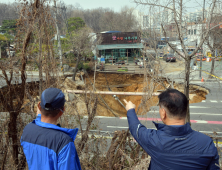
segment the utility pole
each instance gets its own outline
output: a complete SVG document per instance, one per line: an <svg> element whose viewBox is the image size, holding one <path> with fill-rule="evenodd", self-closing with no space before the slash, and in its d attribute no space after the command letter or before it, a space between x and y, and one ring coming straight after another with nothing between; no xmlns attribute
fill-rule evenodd
<svg viewBox="0 0 222 170"><path fill-rule="evenodd" d="M199 78L201 79L202 65L202 55L204 55L203 46L202 44L202 53L200 61L200 67ZM202 27L202 40L203 38L203 30L204 18L205 4L205 0L204 0L203 7L203 14Z"/></svg>
<svg viewBox="0 0 222 170"><path fill-rule="evenodd" d="M39 21L39 52L38 56L39 64L38 62L39 76L39 96L41 96L43 89L43 81L42 66L42 29L43 31L42 26L42 22L41 22L44 17L45 16L40 15ZM41 8L40 7L40 12L38 13L42 14L41 13L43 9ZM41 4L41 1L40 2Z"/></svg>
<svg viewBox="0 0 222 170"><path fill-rule="evenodd" d="M54 0L55 14L55 20L57 32L57 36L58 46L59 55L60 61L60 69L61 69L63 65L62 60L62 51L61 47L60 34L57 22L57 13L56 0Z"/></svg>

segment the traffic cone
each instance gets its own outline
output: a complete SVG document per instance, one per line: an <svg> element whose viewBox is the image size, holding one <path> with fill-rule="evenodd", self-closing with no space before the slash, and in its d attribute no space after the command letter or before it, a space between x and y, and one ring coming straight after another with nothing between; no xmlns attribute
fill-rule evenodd
<svg viewBox="0 0 222 170"><path fill-rule="evenodd" d="M202 76L201 82L204 82L204 80Z"/></svg>

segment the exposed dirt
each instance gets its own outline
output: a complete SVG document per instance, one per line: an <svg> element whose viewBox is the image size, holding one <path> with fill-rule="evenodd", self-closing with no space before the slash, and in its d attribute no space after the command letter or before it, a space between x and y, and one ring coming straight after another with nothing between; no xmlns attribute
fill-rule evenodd
<svg viewBox="0 0 222 170"><path fill-rule="evenodd" d="M95 83L96 85L96 89L100 91L109 91L108 87L110 87L111 91L134 92L143 92L145 87L147 87L148 91L160 92L169 86L167 82L163 80L162 84L160 83L148 84L144 82L144 75L132 74L120 74L100 73L96 73L96 79ZM138 114L144 114L149 110L151 106L156 106L158 102L158 96L127 96L117 95L121 102L124 104L123 99L125 99L128 101L132 101L136 106L136 111L141 104ZM209 92L205 89L199 86L192 85L190 88L190 103L198 103L206 99L205 95ZM108 105L117 115L122 116L126 116L126 112L122 105L118 101L114 99L112 95L101 95L102 97ZM84 90L85 86L82 81L78 80L74 83L69 79L67 78L61 87L60 87L63 91L67 89L79 89ZM97 116L114 116L112 112L108 110L104 103L99 99L99 103L97 109ZM82 95L77 95L78 100L75 100L77 108L80 114L86 114L86 109ZM38 83L33 83L29 88L31 96L35 98L38 94ZM183 92L183 84L174 84L174 88L178 89L179 91ZM93 87L90 84L89 80L85 75L86 85L89 89ZM30 108L28 104L24 110L28 112ZM89 74L91 81L93 81L93 74ZM0 111L6 111L2 106ZM29 103L29 100L25 100L25 104ZM151 82L149 77L147 82ZM146 101L142 105L141 101ZM8 91L6 87L5 92Z"/></svg>
<svg viewBox="0 0 222 170"><path fill-rule="evenodd" d="M113 91L134 92L143 92L144 87L144 76L142 75L118 74L97 73L96 76L96 86L97 90L104 91L109 91L108 88L108 84L109 85L111 90ZM112 110L120 116L126 116L126 112L124 108L122 107L120 103L113 98L112 95L101 95L105 101L109 106ZM190 98L191 98L190 103L196 103L200 102L205 99L205 95L207 94L207 91L204 91L197 86L191 86L190 91L191 89L191 93ZM158 97L156 96L153 96L149 99L144 101L146 101L139 110L138 114L144 114L148 111L151 106L156 106L158 102ZM123 99L126 99L128 101L132 101L136 106L136 111L141 103L142 96L125 96L117 95L120 100L124 104ZM97 110L97 115L102 116L113 116L113 115L106 107L103 102L99 100L99 104ZM165 89L163 85L158 83L154 83L156 84L150 84L146 85L150 90L147 91L153 90L151 89L154 88L154 92L160 91ZM173 87L181 91L183 91L183 89L182 85L176 84ZM89 87L91 86L89 82L88 78L86 78L86 83ZM168 86L167 82L165 80L164 82L164 86ZM91 81L93 81L93 73L90 77ZM118 85L123 86L125 85L127 87L115 87ZM149 80L148 78L148 82L150 82ZM107 77L107 82L106 80Z"/></svg>

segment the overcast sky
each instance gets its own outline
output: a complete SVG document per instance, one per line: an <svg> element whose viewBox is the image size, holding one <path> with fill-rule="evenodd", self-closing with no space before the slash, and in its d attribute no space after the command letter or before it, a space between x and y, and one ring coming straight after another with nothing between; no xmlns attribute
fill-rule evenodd
<svg viewBox="0 0 222 170"><path fill-rule="evenodd" d="M143 11L144 13L144 7L140 6L138 8L134 2L133 4L133 0L57 0L57 2L63 1L67 5L72 5L76 7L80 7L83 9L92 9L101 7L106 8L110 8L117 12L119 12L121 8L125 6L132 7L137 7L137 9ZM186 0L184 1L187 7L188 7L187 10L191 12L196 10L194 9L201 8L201 7L203 3L203 0ZM6 3L10 2L11 3L15 2L15 0L0 0L1 3ZM206 2L206 7L207 5L207 0Z"/></svg>
<svg viewBox="0 0 222 170"><path fill-rule="evenodd" d="M66 5L74 5L72 6L81 5L79 6L83 9L92 9L101 7L106 8L110 8L117 12L119 12L121 8L122 7L127 6L132 7L136 7L135 3L132 3L133 0L61 0L61 1L65 2ZM1 3L6 3L10 2L11 3L16 1L14 0L0 0ZM58 1L56 2L60 2L60 0L56 0Z"/></svg>
<svg viewBox="0 0 222 170"><path fill-rule="evenodd" d="M136 6L135 3L132 3L132 0L80 0L82 1L78 0L63 0L67 5L71 4L75 6L78 4L84 9L90 9L102 7L105 8L110 8L117 12L118 11L120 11L121 7L126 6L126 5L130 7L134 7Z"/></svg>

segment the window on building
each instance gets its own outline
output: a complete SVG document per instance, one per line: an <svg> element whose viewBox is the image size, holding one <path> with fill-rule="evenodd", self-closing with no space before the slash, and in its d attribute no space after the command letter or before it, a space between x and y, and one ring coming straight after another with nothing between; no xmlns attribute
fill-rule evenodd
<svg viewBox="0 0 222 170"><path fill-rule="evenodd" d="M192 29L190 34L193 35L193 31Z"/></svg>
<svg viewBox="0 0 222 170"><path fill-rule="evenodd" d="M194 29L194 35L196 35L196 29Z"/></svg>

